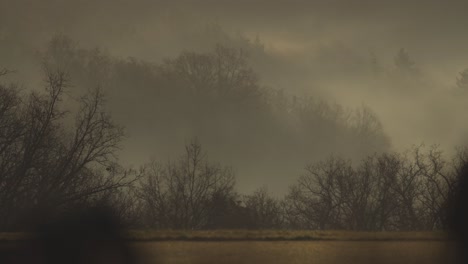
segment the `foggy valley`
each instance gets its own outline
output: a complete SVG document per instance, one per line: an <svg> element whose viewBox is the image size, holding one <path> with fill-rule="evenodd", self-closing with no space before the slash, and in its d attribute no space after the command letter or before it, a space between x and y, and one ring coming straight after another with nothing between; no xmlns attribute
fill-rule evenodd
<svg viewBox="0 0 468 264"><path fill-rule="evenodd" d="M2 79L17 83L26 90L43 87L40 62L44 57L68 72L72 85L69 92L74 97L94 86L101 86L107 97L108 108L116 122L124 126L128 136L119 154L121 164L137 167L153 159L162 160L177 159L186 142L195 137L199 139L209 158L236 168L238 190L245 194L265 185L274 195L283 195L308 164L335 155L357 160L373 152L403 151L420 144L437 144L448 153L467 142L464 114L467 110L466 87L457 87L456 79L467 66L464 49L468 41L460 22L466 19L457 4L447 5L444 15L436 14L437 3L428 2L424 8L403 1L398 3L352 5L341 1L331 4L319 1L307 4L302 2L268 4L264 1L234 4L209 1L203 4L141 1L136 3L125 1L72 2L54 1L3 1L0 29L2 67L16 71ZM191 70L201 70L209 73L237 59L234 80L193 78ZM222 82L232 86L233 92L227 95L216 89L227 89ZM442 33L434 37L434 31Z"/></svg>
<svg viewBox="0 0 468 264"><path fill-rule="evenodd" d="M256 1L201 0L197 1L93 0L0 0L0 263L98 263L115 260L120 263L267 263L344 263L466 263L467 236L468 138L468 65L467 4L463 1L372 1L368 0Z"/></svg>

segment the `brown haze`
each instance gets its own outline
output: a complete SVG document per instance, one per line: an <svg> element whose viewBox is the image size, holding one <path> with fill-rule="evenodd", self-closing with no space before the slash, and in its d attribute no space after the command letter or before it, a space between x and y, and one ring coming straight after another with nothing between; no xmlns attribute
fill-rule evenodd
<svg viewBox="0 0 468 264"><path fill-rule="evenodd" d="M115 60L131 57L160 65L164 59L174 59L183 51L210 52L219 44L250 50L249 62L259 77L260 85L300 97L309 96L354 109L364 105L373 110L382 123L384 133L390 138L391 149L401 151L415 144L439 144L448 152L468 142L466 117L468 112L468 94L455 87L458 73L468 67L467 4L462 1L303 1L176 1L125 1L121 0L79 1L46 0L42 1L0 0L0 68L5 67L18 71L8 77L27 88L41 84L39 58L50 40L57 34L69 36L82 50L98 47ZM262 185L267 185L274 194L283 194L291 183L301 174L306 163L320 159L332 154L341 154L351 157L364 154L350 144L340 147L329 145L289 145L285 148L270 144L260 149L251 149L262 135L249 138L247 134L231 132L230 136L239 138L220 142L215 138L219 131L209 132L209 125L198 128L188 122L178 125L153 121L151 112L153 108L151 100L141 100L156 95L149 90L140 91L132 87L117 92L105 86L109 99L109 105L115 119L126 126L129 136L119 158L123 163L138 166L152 158L159 160L175 159L183 150L184 143L192 137L198 136L210 159L234 166L237 173L238 187L241 192L249 192ZM417 72L410 76L401 76L393 60L402 47L407 51ZM369 152L386 150L386 148L365 149ZM290 141L286 136L277 140ZM310 147L316 150L303 150Z"/></svg>

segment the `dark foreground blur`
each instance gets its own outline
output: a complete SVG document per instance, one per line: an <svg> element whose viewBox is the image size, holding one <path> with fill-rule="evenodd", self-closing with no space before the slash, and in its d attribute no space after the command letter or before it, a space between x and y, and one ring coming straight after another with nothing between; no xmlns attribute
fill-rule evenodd
<svg viewBox="0 0 468 264"><path fill-rule="evenodd" d="M105 263L128 264L137 262L136 253L130 248L125 240L121 238L119 225L111 211L105 208L94 208L84 211L75 212L37 227L37 236L33 239L29 241L18 242L16 245L10 245L3 247L0 257L1 263L33 263L50 264L69 263L73 264L90 263Z"/></svg>
<svg viewBox="0 0 468 264"><path fill-rule="evenodd" d="M457 192L453 197L454 197L452 204L453 206L451 212L451 225L450 230L453 236L458 243L458 263L468 263L468 199L468 164L465 164L460 173L459 178L460 176L459 184Z"/></svg>

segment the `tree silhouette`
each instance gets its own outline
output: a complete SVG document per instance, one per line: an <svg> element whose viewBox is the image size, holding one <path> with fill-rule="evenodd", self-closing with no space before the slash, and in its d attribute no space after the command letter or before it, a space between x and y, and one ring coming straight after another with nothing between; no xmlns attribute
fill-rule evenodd
<svg viewBox="0 0 468 264"><path fill-rule="evenodd" d="M403 48L401 48L398 52L394 59L394 61L395 65L400 72L404 74L411 75L416 74L418 71L416 67L415 68L415 63L410 57L409 53Z"/></svg>
<svg viewBox="0 0 468 264"><path fill-rule="evenodd" d="M457 87L465 91L468 91L468 69L462 70L464 71L459 72L459 76L457 77L456 82Z"/></svg>
<svg viewBox="0 0 468 264"><path fill-rule="evenodd" d="M209 216L213 215L212 210L218 208L214 205L224 199L221 197L228 197L232 195L234 184L234 175L231 168L208 162L199 142L197 140L193 140L185 146L185 152L177 162L168 162L166 165L155 162L146 165L145 172L145 176L141 182L141 188L139 192L139 196L143 201L148 218L147 225L154 227L164 228L187 229L199 229L205 227L211 222Z"/></svg>
<svg viewBox="0 0 468 264"><path fill-rule="evenodd" d="M425 149L420 145L403 154L391 153L370 156L364 159L355 167L351 162L341 158L333 157L326 160L308 165L306 171L291 188L285 200L286 208L286 216L290 227L301 228L369 230L438 230L447 228L449 224L448 220L451 200L456 192L460 180L459 176L463 166L468 160L467 149L459 149L451 161L442 156L442 152L435 146Z"/></svg>
<svg viewBox="0 0 468 264"><path fill-rule="evenodd" d="M120 167L115 156L124 135L123 127L114 123L111 117L105 110L105 97L100 89L91 90L77 101L79 108L74 119L74 124L68 125L73 119L68 117L68 111L64 110L62 104L69 82L66 73L44 66L46 85L44 94L33 92L23 97L15 86L7 87L0 85L0 211L1 217L0 228L6 229L18 227L24 224L19 220L32 221L40 221L39 216L35 219L24 217L29 213L35 211L47 211L51 216L72 207L84 206L97 200L102 193L130 184L130 177L131 172Z"/></svg>
<svg viewBox="0 0 468 264"><path fill-rule="evenodd" d="M278 200L270 196L266 187L263 187L256 190L250 195L244 197L245 208L249 214L249 218L253 228L258 229L277 229L282 227L282 209Z"/></svg>

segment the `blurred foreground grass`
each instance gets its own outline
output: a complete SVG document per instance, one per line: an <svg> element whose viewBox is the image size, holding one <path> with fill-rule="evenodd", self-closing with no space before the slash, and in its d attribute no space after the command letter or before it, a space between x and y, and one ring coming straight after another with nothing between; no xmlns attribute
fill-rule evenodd
<svg viewBox="0 0 468 264"><path fill-rule="evenodd" d="M127 230L123 232L123 237L131 241L168 241L172 240L189 241L305 241L309 240L350 241L402 241L439 240L445 240L449 239L448 234L444 232L367 232L345 231L336 230L332 231L302 230L188 230ZM0 241L11 241L28 240L34 238L34 233L17 233L5 232L0 234Z"/></svg>
<svg viewBox="0 0 468 264"><path fill-rule="evenodd" d="M131 230L124 232L124 237L130 240L143 241L185 240L190 241L279 241L324 240L347 241L374 241L411 240L448 240L448 235L444 232L364 232L342 231L327 231L305 230L201 230L193 231L171 230Z"/></svg>

